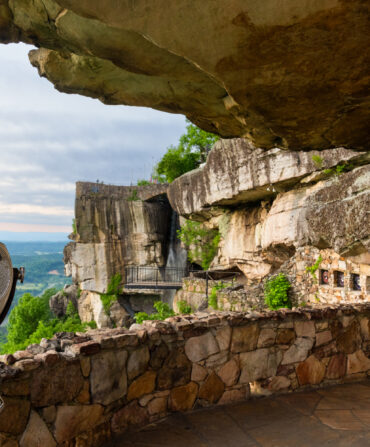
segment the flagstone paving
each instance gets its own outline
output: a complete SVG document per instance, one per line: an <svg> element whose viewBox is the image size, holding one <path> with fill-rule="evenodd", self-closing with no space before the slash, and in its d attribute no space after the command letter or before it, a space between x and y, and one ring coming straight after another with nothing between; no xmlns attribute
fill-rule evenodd
<svg viewBox="0 0 370 447"><path fill-rule="evenodd" d="M328 388L252 400L243 403L208 409L204 409L184 414L177 413L157 423L149 425L139 431L126 433L111 443L108 447L251 447L320 447L324 446L343 447L370 447L370 380L360 383L340 385Z"/></svg>

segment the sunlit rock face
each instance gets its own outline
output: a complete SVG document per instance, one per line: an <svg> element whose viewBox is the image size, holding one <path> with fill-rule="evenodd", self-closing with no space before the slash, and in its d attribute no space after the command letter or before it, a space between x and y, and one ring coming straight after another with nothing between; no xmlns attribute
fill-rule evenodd
<svg viewBox="0 0 370 447"><path fill-rule="evenodd" d="M342 148L321 151L295 152L274 148L268 151L255 147L246 139L219 140L214 146L208 157L205 165L198 169L191 171L176 179L171 184L168 190L168 194L172 207L181 215L201 220L212 214L212 206L237 206L244 203L272 199L279 193L288 191L299 186L302 180L305 185L325 177L323 170L332 168L339 164L353 165L367 163L369 159L366 152L360 153L355 151Z"/></svg>
<svg viewBox="0 0 370 447"><path fill-rule="evenodd" d="M195 2L188 0L166 1L62 0L0 0L0 40L4 43L22 41L35 44L41 49L30 52L31 63L61 91L95 97L108 104L123 104L150 107L168 112L184 114L198 126L226 137L247 137L258 147L270 149L276 146L292 150L311 149L319 150L342 146L354 149L367 149L369 141L369 105L367 68L368 64L368 19L370 5L362 0L345 1L335 0L279 1L231 0L226 4L220 0Z"/></svg>
<svg viewBox="0 0 370 447"><path fill-rule="evenodd" d="M212 268L225 269L237 267L250 279L264 278L293 256L297 249L308 246L324 249L331 248L341 256L351 257L357 262L367 263L370 244L368 217L369 190L370 184L369 153L341 148L321 151L293 152L275 148L268 151L256 148L245 139L230 139L217 142L210 153L205 165L178 178L170 184L167 192L172 208L181 215L191 219L201 221L207 228L217 228L222 235L217 255L212 262Z"/></svg>
<svg viewBox="0 0 370 447"><path fill-rule="evenodd" d="M106 291L110 279L117 273L123 274L126 265L152 266L165 266L167 256L169 227L172 211L167 199L164 195L168 185L154 185L139 187L125 187L91 183L77 183L76 192L75 212L76 234L72 237L76 240L67 245L64 252L67 275L71 275L74 283L79 285L80 289L102 293Z"/></svg>

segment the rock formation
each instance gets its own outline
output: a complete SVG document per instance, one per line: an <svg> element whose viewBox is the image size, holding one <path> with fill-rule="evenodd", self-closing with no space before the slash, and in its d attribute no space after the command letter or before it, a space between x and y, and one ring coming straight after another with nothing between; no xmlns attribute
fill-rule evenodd
<svg viewBox="0 0 370 447"><path fill-rule="evenodd" d="M162 267L166 265L169 251L172 213L166 194L167 185L154 185L138 187L124 187L92 183L77 183L76 189L75 218L75 234L69 236L75 240L67 245L64 252L67 276L72 276L73 283L80 289L80 296L76 303L82 322L95 321L98 327L116 325L122 326L133 320L132 316L135 311L153 312L153 302L162 298L159 290L127 291L112 305L109 312L104 309L100 295L106 292L109 283L113 276L118 273L124 278L126 267L131 265L140 266ZM55 307L64 307L65 302L62 298L53 300Z"/></svg>
<svg viewBox="0 0 370 447"><path fill-rule="evenodd" d="M346 2L339 0L304 1L286 0L269 0L264 2L233 0L225 8L222 0L195 3L188 0L169 2L164 0L135 2L106 0L0 0L0 42L22 42L35 44L40 49L30 52L31 63L61 91L91 96L106 103L145 106L169 112L184 114L198 126L226 137L247 137L260 148L324 149L342 146L357 149L366 149L369 142L368 50L369 46L368 27L369 5L361 0Z"/></svg>
<svg viewBox="0 0 370 447"><path fill-rule="evenodd" d="M228 290L218 298L226 309L240 309L264 306L262 282L270 275L280 271L288 274L295 303L308 302L312 303L361 302L368 298L370 270L368 210L370 179L368 153L339 148L324 151L294 152L276 148L266 151L255 147L245 139L228 139L216 143L203 166L180 177L169 185L151 185L144 187L119 187L87 183L77 184L75 241L66 248L67 270L82 290L78 305L80 315L83 321L95 320L99 327L109 326L111 320L120 325L126 324L130 319L126 309L147 311L160 293L147 290L146 295L125 291L126 301L118 301L112 306L110 318L104 311L100 296L107 288L110 278L117 272L123 273L126 265L165 267L169 259L170 224L175 210L182 217L198 220L207 229L217 229L222 237L211 265L212 270L220 271L237 270L244 275L238 278L248 286L244 291ZM323 264L330 274L332 287L319 287L306 272L306 267L314 264L319 256L323 256ZM204 306L205 296L203 285L199 294L191 285L177 295L175 302L183 299L196 308ZM336 290L335 277L338 268L345 276L345 284L341 290ZM359 275L360 290L354 290L352 282L352 274Z"/></svg>
<svg viewBox="0 0 370 447"><path fill-rule="evenodd" d="M167 185L155 185L140 187L124 187L91 183L77 183L76 190L75 216L76 234L71 236L76 240L68 245L65 250L66 273L72 276L73 282L79 284L80 289L102 293L106 292L107 286L113 275L117 273L123 274L125 265L154 266L164 266L167 258L169 233L172 210L165 195Z"/></svg>
<svg viewBox="0 0 370 447"><path fill-rule="evenodd" d="M370 240L367 212L369 200L370 175L367 154L340 148L319 152L290 152L275 148L269 151L254 148L250 143L242 139L218 141L209 155L205 165L178 178L169 186L168 194L172 207L181 215L204 222L205 226L219 228L222 238L218 254L212 263L213 268L231 268L237 266L250 278L263 278L290 258L299 247L312 246L320 249L331 248L341 255L358 257L368 256Z"/></svg>

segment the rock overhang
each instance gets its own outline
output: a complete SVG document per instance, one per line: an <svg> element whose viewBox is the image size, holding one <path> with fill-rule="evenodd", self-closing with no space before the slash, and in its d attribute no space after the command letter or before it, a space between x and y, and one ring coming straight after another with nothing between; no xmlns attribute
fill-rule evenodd
<svg viewBox="0 0 370 447"><path fill-rule="evenodd" d="M198 126L226 137L247 137L260 147L269 149L276 146L294 150L331 148L341 146L364 150L369 143L368 84L368 26L369 6L360 0L349 2L330 0L300 2L271 0L264 2L234 0L225 9L220 1L198 3L196 9L190 0L179 0L170 4L164 0L133 2L57 0L0 0L0 41L32 43L40 48L30 53L31 62L61 91L95 97L108 104L122 104L150 107L167 112L184 114Z"/></svg>

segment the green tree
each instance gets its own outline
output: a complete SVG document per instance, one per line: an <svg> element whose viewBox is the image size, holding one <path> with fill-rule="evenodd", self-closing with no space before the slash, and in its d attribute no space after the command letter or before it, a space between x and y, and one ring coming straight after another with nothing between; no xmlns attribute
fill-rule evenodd
<svg viewBox="0 0 370 447"><path fill-rule="evenodd" d="M202 163L206 161L208 148L211 148L219 138L218 136L203 130L192 124L187 119L186 133L181 136L177 147L170 146L167 150L163 157L154 168L154 173L153 177L161 182L170 182L187 172L197 168Z"/></svg>
<svg viewBox="0 0 370 447"><path fill-rule="evenodd" d="M48 303L50 298L46 296L39 297L35 297L28 293L26 293L21 297L17 306L10 313L8 326L7 343L5 344L11 351L19 349L23 349L23 342L29 338L36 330L40 322L49 320L51 315Z"/></svg>
<svg viewBox="0 0 370 447"><path fill-rule="evenodd" d="M49 289L40 297L35 297L28 293L24 294L11 312L9 318L7 341L0 346L0 353L14 353L15 351L22 350L31 344L40 342L42 338L51 339L56 332L84 332L88 327L95 328L96 322L82 323L79 317L77 310L72 303L68 303L66 317L62 318L55 318L49 308L49 303L50 297L59 291L53 289Z"/></svg>

